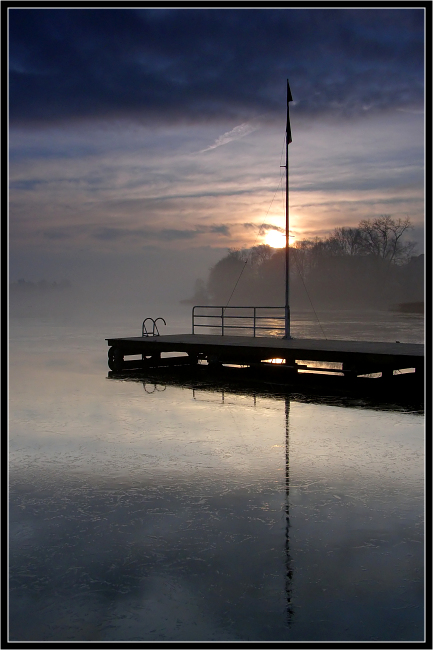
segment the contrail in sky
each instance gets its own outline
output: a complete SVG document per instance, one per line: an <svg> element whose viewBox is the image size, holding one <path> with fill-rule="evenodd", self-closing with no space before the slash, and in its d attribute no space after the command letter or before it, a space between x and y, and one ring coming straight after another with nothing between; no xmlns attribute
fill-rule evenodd
<svg viewBox="0 0 433 650"><path fill-rule="evenodd" d="M253 132L259 128L259 126L246 123L244 123L235 127L231 130L218 137L213 144L197 153L202 153L211 150L228 143L246 136Z"/></svg>

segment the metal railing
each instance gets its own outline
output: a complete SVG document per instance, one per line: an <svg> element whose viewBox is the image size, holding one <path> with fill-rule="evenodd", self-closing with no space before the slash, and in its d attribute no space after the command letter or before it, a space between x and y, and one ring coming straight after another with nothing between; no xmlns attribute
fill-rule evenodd
<svg viewBox="0 0 433 650"><path fill-rule="evenodd" d="M219 329L222 336L226 334L227 330L251 330L253 337L256 337L256 333L260 331L275 332L285 331L285 311L284 307L232 306L233 307L220 306L199 305L192 307L192 334L196 333L197 328L208 328ZM282 326L276 325L274 321L282 322ZM198 319L206 319L207 322L203 322ZM280 314L276 313L278 309ZM241 323L235 321L242 321Z"/></svg>

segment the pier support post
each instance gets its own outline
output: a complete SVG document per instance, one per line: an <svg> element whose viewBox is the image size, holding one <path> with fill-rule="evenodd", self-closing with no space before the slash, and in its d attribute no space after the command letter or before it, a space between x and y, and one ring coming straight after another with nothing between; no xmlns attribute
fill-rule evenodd
<svg viewBox="0 0 433 650"><path fill-rule="evenodd" d="M109 349L108 354L108 365L111 371L119 372L122 370L124 362L124 355L121 349L113 346Z"/></svg>

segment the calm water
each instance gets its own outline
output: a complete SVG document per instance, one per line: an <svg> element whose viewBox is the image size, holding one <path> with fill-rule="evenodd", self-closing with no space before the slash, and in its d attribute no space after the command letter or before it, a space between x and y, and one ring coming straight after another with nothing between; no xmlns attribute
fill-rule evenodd
<svg viewBox="0 0 433 650"><path fill-rule="evenodd" d="M9 458L10 462L9 635L11 640L50 641L303 641L420 640L424 639L424 419L422 413L393 406L372 407L359 400L309 400L298 395L274 396L260 390L237 393L224 386L220 390L108 378L105 336L139 335L141 323L114 323L109 326L55 324L31 319L11 319ZM378 314L368 316L323 314L323 325L329 337L423 342L422 317ZM308 318L300 318L292 325L295 336L320 336ZM190 323L177 321L165 331L190 331Z"/></svg>

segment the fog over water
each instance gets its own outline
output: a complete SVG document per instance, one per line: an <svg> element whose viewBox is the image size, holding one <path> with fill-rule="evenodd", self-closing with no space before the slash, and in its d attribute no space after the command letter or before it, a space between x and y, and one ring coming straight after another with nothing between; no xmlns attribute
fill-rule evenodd
<svg viewBox="0 0 433 650"><path fill-rule="evenodd" d="M179 310L179 300L192 296L195 280L200 277L206 277L210 268L225 252L208 248L195 255L193 264L189 255L181 251L173 251L169 256L157 250L151 250L146 253L126 255L120 260L112 261L109 254L102 265L92 263L92 256L86 256L78 263L77 259L72 260L69 269L66 262L58 266L62 271L62 275L51 268L49 261L45 267L42 260L37 273L32 265L21 264L19 273L11 274L11 280L15 285L20 278L28 282L38 283L44 279L50 283L69 280L71 287L63 292L19 292L15 291L11 292L11 313L28 316L34 315L43 316L47 314L52 318L60 319L65 318L81 322L103 317L109 320L117 315L134 313L138 318L154 314L153 310L174 311Z"/></svg>

